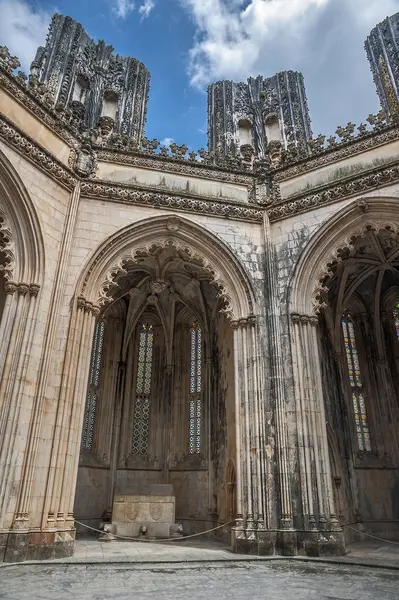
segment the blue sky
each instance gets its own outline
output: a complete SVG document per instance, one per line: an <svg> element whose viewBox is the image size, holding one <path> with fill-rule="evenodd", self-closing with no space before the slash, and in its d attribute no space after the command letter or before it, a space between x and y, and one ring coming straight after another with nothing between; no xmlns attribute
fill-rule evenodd
<svg viewBox="0 0 399 600"><path fill-rule="evenodd" d="M338 125L344 125L350 120L358 124L379 107L363 46L364 39L375 23L399 10L399 0L134 0L0 0L0 44L6 44L27 66L33 57L35 46L44 43L47 26L53 12L68 14L81 23L92 37L113 45L119 54L134 56L143 62L151 72L151 87L146 134L151 138L170 139L195 149L206 146L206 87L208 83L222 79L244 80L251 75L272 75L277 71L293 68L304 73L314 133L333 133Z"/></svg>

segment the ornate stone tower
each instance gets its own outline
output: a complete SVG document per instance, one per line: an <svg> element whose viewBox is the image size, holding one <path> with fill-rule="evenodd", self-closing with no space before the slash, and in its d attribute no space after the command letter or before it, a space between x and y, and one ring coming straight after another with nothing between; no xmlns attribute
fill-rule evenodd
<svg viewBox="0 0 399 600"><path fill-rule="evenodd" d="M277 148L290 148L301 147L306 149L307 143L312 137L311 127L303 77L301 73L290 71L280 73L270 78L249 78L247 83L234 83L230 81L222 81L208 87L208 138L209 150L221 157L255 154L260 157L265 157Z"/></svg>
<svg viewBox="0 0 399 600"><path fill-rule="evenodd" d="M141 145L146 117L150 75L142 63L133 58L114 55L112 46L107 46L102 40L97 43L89 38L82 26L71 18L58 14L54 14L45 47L39 47L31 67L31 73L48 86L55 107L71 110L75 118L84 128L93 129L99 127L103 134L115 133L126 136L130 145Z"/></svg>
<svg viewBox="0 0 399 600"><path fill-rule="evenodd" d="M372 30L365 43L366 50L382 107L388 116L398 116L399 112L398 108L399 94L399 12L394 15L387 18Z"/></svg>

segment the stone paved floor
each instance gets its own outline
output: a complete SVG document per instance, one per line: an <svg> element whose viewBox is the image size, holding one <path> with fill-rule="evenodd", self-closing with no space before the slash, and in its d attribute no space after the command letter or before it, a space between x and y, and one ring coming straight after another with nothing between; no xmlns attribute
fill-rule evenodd
<svg viewBox="0 0 399 600"><path fill-rule="evenodd" d="M151 600L272 600L398 600L399 570L373 569L362 567L274 560L267 562L197 563L173 565L160 563L151 567L143 564L117 565L93 564L89 565L67 564L56 564L14 565L0 569L0 600Z"/></svg>
<svg viewBox="0 0 399 600"><path fill-rule="evenodd" d="M208 540L199 538L194 540L167 542L126 542L121 540L113 542L99 542L95 537L77 540L75 553L73 557L52 562L84 563L109 562L124 562L141 563L209 561L241 561L271 560L267 557L258 557L233 554L228 547L215 540ZM399 567L399 544L392 544L368 539L349 546L347 556L338 558L339 562L358 563L369 565ZM303 557L298 557L299 561Z"/></svg>

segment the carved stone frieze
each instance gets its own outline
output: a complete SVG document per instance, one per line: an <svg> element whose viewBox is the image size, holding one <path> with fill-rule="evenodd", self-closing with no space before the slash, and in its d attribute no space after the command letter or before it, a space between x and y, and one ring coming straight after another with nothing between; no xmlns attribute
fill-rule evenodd
<svg viewBox="0 0 399 600"><path fill-rule="evenodd" d="M9 224L6 216L4 212L0 210L0 250L4 257L3 263L0 268L7 283L10 283L13 276L15 264L15 244L13 239L12 230Z"/></svg>
<svg viewBox="0 0 399 600"><path fill-rule="evenodd" d="M302 161L287 167L282 167L274 171L274 180L277 182L282 182L302 174L367 151L382 145L395 141L399 139L399 129L396 125L378 132L370 132L367 136L354 138L352 140L338 144L334 147L327 148L315 157L311 156Z"/></svg>
<svg viewBox="0 0 399 600"><path fill-rule="evenodd" d="M333 280L336 275L338 267L349 258L353 259L357 254L363 259L359 269L366 269L372 264L374 268L381 262L381 256L383 256L381 265L385 265L395 260L395 255L391 253L393 248L397 248L399 240L399 226L392 222L370 220L366 220L357 229L353 230L350 234L343 237L339 242L335 244L335 248L323 262L320 266L315 282L312 294L312 302L314 313L317 315L320 311L328 306L328 294ZM372 243L370 247L369 234L380 234L382 231L386 235L379 238L378 252L376 252ZM367 255L362 247L362 243L367 249ZM347 280L347 283L351 281L350 275ZM364 259L366 255L369 259ZM360 275L361 271L356 274ZM314 320L312 324L316 324Z"/></svg>
<svg viewBox="0 0 399 600"><path fill-rule="evenodd" d="M271 221L276 221L313 208L334 202L384 186L399 182L399 163L385 167L380 167L364 174L342 180L337 183L324 186L311 193L303 193L292 197L269 209L268 214Z"/></svg>
<svg viewBox="0 0 399 600"><path fill-rule="evenodd" d="M74 187L77 181L73 174L60 164L57 159L45 150L41 148L30 138L21 132L9 121L4 116L0 116L0 138L7 142L16 150L22 154L28 159L36 163L39 168L58 181L62 185L70 189Z"/></svg>
<svg viewBox="0 0 399 600"><path fill-rule="evenodd" d="M62 113L55 111L49 106L43 104L40 96L36 97L31 89L26 86L18 77L14 77L2 69L2 65L0 63L0 86L8 91L12 97L20 102L24 107L30 111L52 129L69 144L76 147L77 141L73 133L69 131L67 124Z"/></svg>
<svg viewBox="0 0 399 600"><path fill-rule="evenodd" d="M141 156L137 153L126 153L99 149L97 152L97 160L100 161L131 165L132 166L148 168L174 173L190 175L202 178L241 184L245 185L249 187L253 185L254 176L248 172L240 173L233 171L222 170L216 166L212 167L211 165L198 162L181 161L166 158L161 155Z"/></svg>
<svg viewBox="0 0 399 600"><path fill-rule="evenodd" d="M264 211L252 207L245 204L231 203L213 200L192 198L179 195L165 194L159 192L134 189L130 186L114 185L106 183L89 182L85 181L81 187L81 195L83 196L129 203L145 206L151 206L218 216L223 217L240 220L245 220L255 222L263 222Z"/></svg>

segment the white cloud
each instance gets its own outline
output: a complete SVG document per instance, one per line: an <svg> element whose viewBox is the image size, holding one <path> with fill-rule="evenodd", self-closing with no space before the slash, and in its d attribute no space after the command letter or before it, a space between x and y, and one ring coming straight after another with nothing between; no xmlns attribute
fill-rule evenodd
<svg viewBox="0 0 399 600"><path fill-rule="evenodd" d="M359 123L370 111L379 108L363 46L365 38L376 23L399 10L399 0L180 0L183 7L189 12L196 28L196 33L189 55L189 74L192 85L202 88L213 81L223 79L244 80L249 76L263 75L270 76L279 71L291 69L303 71L305 77L315 132L335 129L341 120L342 124L354 119Z"/></svg>
<svg viewBox="0 0 399 600"><path fill-rule="evenodd" d="M144 0L144 2L140 7L138 12L142 15L142 19L148 17L150 13L153 9L155 5L155 0Z"/></svg>
<svg viewBox="0 0 399 600"><path fill-rule="evenodd" d="M115 5L113 9L117 17L122 19L126 19L127 16L133 11L135 7L135 3L129 0L116 0Z"/></svg>
<svg viewBox="0 0 399 600"><path fill-rule="evenodd" d="M161 146L169 146L174 142L174 138L166 137L160 142Z"/></svg>
<svg viewBox="0 0 399 600"><path fill-rule="evenodd" d="M41 45L45 45L47 31L51 20L51 13L37 7L33 7L27 2L23 0L0 0L0 43L7 46L12 54L18 56L21 62L21 67L24 71L29 72L30 65L35 55L37 47Z"/></svg>

